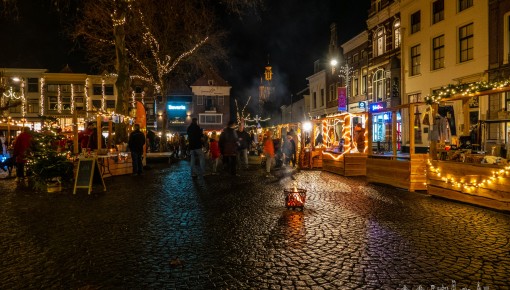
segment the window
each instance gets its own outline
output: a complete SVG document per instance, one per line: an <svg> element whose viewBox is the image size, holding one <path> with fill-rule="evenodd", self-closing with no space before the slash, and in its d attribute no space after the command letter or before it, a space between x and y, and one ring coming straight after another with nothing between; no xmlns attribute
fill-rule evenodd
<svg viewBox="0 0 510 290"><path fill-rule="evenodd" d="M223 106L224 104L224 96L218 96L218 105L219 105Z"/></svg>
<svg viewBox="0 0 510 290"><path fill-rule="evenodd" d="M384 34L384 29L382 28L376 32L375 45L375 53L374 51L375 56L379 56L384 54L384 47L385 43Z"/></svg>
<svg viewBox="0 0 510 290"><path fill-rule="evenodd" d="M199 124L222 124L222 114L199 114Z"/></svg>
<svg viewBox="0 0 510 290"><path fill-rule="evenodd" d="M411 54L410 52L411 60L411 76L417 75L420 74L421 56L420 44L415 46L411 47Z"/></svg>
<svg viewBox="0 0 510 290"><path fill-rule="evenodd" d="M51 111L57 111L58 109L58 100L57 96L50 96L48 99L48 110Z"/></svg>
<svg viewBox="0 0 510 290"><path fill-rule="evenodd" d="M442 68L444 68L444 35L442 35L437 37L433 38L432 44L433 56L432 69L434 70Z"/></svg>
<svg viewBox="0 0 510 290"><path fill-rule="evenodd" d="M112 85L105 85L105 95L114 95L114 86Z"/></svg>
<svg viewBox="0 0 510 290"><path fill-rule="evenodd" d="M330 87L329 92L328 101L331 101L335 99L335 84L331 84Z"/></svg>
<svg viewBox="0 0 510 290"><path fill-rule="evenodd" d="M378 69L374 75L373 80L373 101L375 102L382 101L385 99L384 94L386 89L385 88L385 84L386 84L384 76L384 72L382 69Z"/></svg>
<svg viewBox="0 0 510 290"><path fill-rule="evenodd" d="M415 33L419 31L420 31L421 21L421 14L419 10L411 15L411 34Z"/></svg>
<svg viewBox="0 0 510 290"><path fill-rule="evenodd" d="M40 104L38 100L28 100L27 105L27 113L39 113Z"/></svg>
<svg viewBox="0 0 510 290"><path fill-rule="evenodd" d="M433 3L432 12L433 20L432 18L432 23L434 24L443 20L444 20L444 0L438 0L434 2Z"/></svg>
<svg viewBox="0 0 510 290"><path fill-rule="evenodd" d="M321 107L325 105L325 92L324 88L321 88Z"/></svg>
<svg viewBox="0 0 510 290"><path fill-rule="evenodd" d="M458 11L460 12L468 8L473 6L473 0L458 0Z"/></svg>
<svg viewBox="0 0 510 290"><path fill-rule="evenodd" d="M504 26L503 30L504 36L503 35L504 41L504 53L503 57L504 59L503 63L508 65L510 54L510 12L507 12L504 16Z"/></svg>
<svg viewBox="0 0 510 290"><path fill-rule="evenodd" d="M12 113L21 113L21 105L17 105L19 106L11 107L9 108L9 112Z"/></svg>
<svg viewBox="0 0 510 290"><path fill-rule="evenodd" d="M394 47L395 49L399 48L401 44L401 33L400 20L396 20L393 25L393 29Z"/></svg>
<svg viewBox="0 0 510 290"><path fill-rule="evenodd" d="M316 92L313 92L313 107L314 109L317 108L317 97Z"/></svg>
<svg viewBox="0 0 510 290"><path fill-rule="evenodd" d="M28 90L29 94L30 92L34 92L37 93L39 91L39 87L38 78L28 78L27 82Z"/></svg>
<svg viewBox="0 0 510 290"><path fill-rule="evenodd" d="M93 95L102 95L102 86L100 85L93 85Z"/></svg>
<svg viewBox="0 0 510 290"><path fill-rule="evenodd" d="M362 85L361 91L362 89L362 94L366 94L367 93L368 79L366 73L367 72L364 72L362 78L361 87Z"/></svg>
<svg viewBox="0 0 510 290"><path fill-rule="evenodd" d="M204 96L197 96L197 105L202 105L204 104L203 97Z"/></svg>
<svg viewBox="0 0 510 290"><path fill-rule="evenodd" d="M473 23L463 26L459 29L459 34L460 62L464 62L473 59L473 47L474 43L473 28Z"/></svg>
<svg viewBox="0 0 510 290"><path fill-rule="evenodd" d="M47 92L58 92L58 85L54 84L48 84L47 87Z"/></svg>
<svg viewBox="0 0 510 290"><path fill-rule="evenodd" d="M359 82L357 77L354 77L352 81L352 96L356 96L359 95Z"/></svg>
<svg viewBox="0 0 510 290"><path fill-rule="evenodd" d="M75 106L76 110L83 110L85 106L84 101L84 97L75 97Z"/></svg>
<svg viewBox="0 0 510 290"><path fill-rule="evenodd" d="M357 53L353 55L353 63L358 63L359 61L359 54Z"/></svg>
<svg viewBox="0 0 510 290"><path fill-rule="evenodd" d="M100 100L92 100L92 105L96 110L100 110L101 109L102 101Z"/></svg>

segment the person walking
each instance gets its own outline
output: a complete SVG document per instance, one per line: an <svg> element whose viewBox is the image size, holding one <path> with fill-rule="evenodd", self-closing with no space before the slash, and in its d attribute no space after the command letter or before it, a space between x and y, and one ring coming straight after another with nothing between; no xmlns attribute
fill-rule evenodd
<svg viewBox="0 0 510 290"><path fill-rule="evenodd" d="M144 144L146 143L145 139L145 134L140 131L140 125L135 123L134 127L134 131L131 132L129 136L128 145L131 152L133 170L132 175L142 175L143 171L143 166L142 161Z"/></svg>
<svg viewBox="0 0 510 290"><path fill-rule="evenodd" d="M16 138L14 143L13 154L15 158L16 166L16 170L17 180L20 181L25 177L25 165L27 162L26 158L32 142L32 136L28 127L24 127L22 132Z"/></svg>
<svg viewBox="0 0 510 290"><path fill-rule="evenodd" d="M239 145L237 155L239 165L244 169L248 169L248 151L251 144L251 138L249 133L245 131L244 124L241 123L237 132L236 132L238 136L239 140Z"/></svg>
<svg viewBox="0 0 510 290"><path fill-rule="evenodd" d="M216 132L212 132L211 137L209 143L209 152L212 163L212 174L214 175L218 175L217 168L219 161L220 153L221 155L218 141L218 137Z"/></svg>
<svg viewBox="0 0 510 290"><path fill-rule="evenodd" d="M192 178L196 178L199 175L203 176L205 173L205 158L203 150L203 139L204 135L203 133L203 129L198 126L198 120L195 116L190 124L187 129L188 139L188 147L190 152L191 158L191 162L190 166ZM199 169L196 169L196 163L198 159L199 165Z"/></svg>
<svg viewBox="0 0 510 290"><path fill-rule="evenodd" d="M274 143L272 137L272 131L267 131L265 139L263 143L263 152L266 157L266 177L270 178L274 176L270 172L272 164L274 162L275 152Z"/></svg>
<svg viewBox="0 0 510 290"><path fill-rule="evenodd" d="M236 171L237 163L236 156L237 158L237 150L239 143L237 134L235 128L235 121L230 121L227 126L220 135L219 144L221 154L224 158L223 159L227 164L228 170L232 176L238 176Z"/></svg>
<svg viewBox="0 0 510 290"><path fill-rule="evenodd" d="M284 144L284 149L285 161L285 165L289 165L291 163L293 168L295 167L296 161L296 145L294 141L293 137L289 132L286 136L286 140Z"/></svg>

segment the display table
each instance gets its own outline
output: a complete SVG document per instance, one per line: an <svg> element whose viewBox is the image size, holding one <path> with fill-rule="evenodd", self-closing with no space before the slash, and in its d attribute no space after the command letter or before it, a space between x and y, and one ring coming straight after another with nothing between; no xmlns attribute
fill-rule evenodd
<svg viewBox="0 0 510 290"><path fill-rule="evenodd" d="M366 165L367 155L362 153L344 153L346 154L331 152L333 151L324 151L322 157L322 169L326 171L338 174L345 176L366 176Z"/></svg>
<svg viewBox="0 0 510 290"><path fill-rule="evenodd" d="M509 166L472 163L468 163L444 161L431 161L427 169L428 194L454 200L506 211L510 211L510 181Z"/></svg>
<svg viewBox="0 0 510 290"><path fill-rule="evenodd" d="M368 182L384 184L408 190L412 192L418 190L427 190L426 181L426 168L428 156L427 154L414 154L410 155L369 155L366 164L366 174Z"/></svg>
<svg viewBox="0 0 510 290"><path fill-rule="evenodd" d="M132 174L132 161L130 152L119 152L117 153L109 153L106 155L97 155L97 157L99 168L103 177L107 177L119 175Z"/></svg>

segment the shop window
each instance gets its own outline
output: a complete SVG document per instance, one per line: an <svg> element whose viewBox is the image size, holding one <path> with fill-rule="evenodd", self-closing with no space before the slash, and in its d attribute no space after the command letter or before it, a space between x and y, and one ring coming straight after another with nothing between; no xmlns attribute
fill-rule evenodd
<svg viewBox="0 0 510 290"><path fill-rule="evenodd" d="M458 11L460 12L468 8L473 6L473 0L458 0Z"/></svg>
<svg viewBox="0 0 510 290"><path fill-rule="evenodd" d="M414 76L420 74L421 58L421 52L420 45L416 45L416 46L411 47L411 51L410 55L411 59L411 76Z"/></svg>
<svg viewBox="0 0 510 290"><path fill-rule="evenodd" d="M442 68L444 68L444 57L445 59L444 50L444 35L440 35L442 36L435 37L432 42L433 48L432 46L433 54L433 60L432 65L433 65L432 69L434 70Z"/></svg>
<svg viewBox="0 0 510 290"><path fill-rule="evenodd" d="M438 0L433 2L432 13L432 18L433 16L432 23L434 24L444 20L444 0Z"/></svg>
<svg viewBox="0 0 510 290"><path fill-rule="evenodd" d="M459 50L460 62L463 62L468 61L473 59L474 41L473 27L473 23L466 25L459 28Z"/></svg>
<svg viewBox="0 0 510 290"><path fill-rule="evenodd" d="M418 32L421 28L421 11L417 11L411 15L411 34Z"/></svg>

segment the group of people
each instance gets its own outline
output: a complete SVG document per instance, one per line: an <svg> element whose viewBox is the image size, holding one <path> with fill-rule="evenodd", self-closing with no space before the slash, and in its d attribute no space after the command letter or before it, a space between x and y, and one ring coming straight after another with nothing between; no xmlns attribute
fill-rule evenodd
<svg viewBox="0 0 510 290"><path fill-rule="evenodd" d="M208 139L200 127L196 118L193 118L191 125L187 128L189 153L191 156L191 176L196 177L200 175L206 175L206 167L204 147L208 145L207 155L208 153L212 164L212 174L217 176L220 159L229 174L233 176L239 176L238 171L239 167L245 170L248 169L248 153L255 139L245 129L244 125L240 123L239 128L233 120L229 122L219 135L214 131ZM272 177L271 170L275 163L275 159L278 152L282 152L284 163L296 167L296 142L297 136L292 129L283 141L283 146L279 140L273 138L272 132L268 131L265 135L262 144L262 150L266 159L266 177Z"/></svg>

